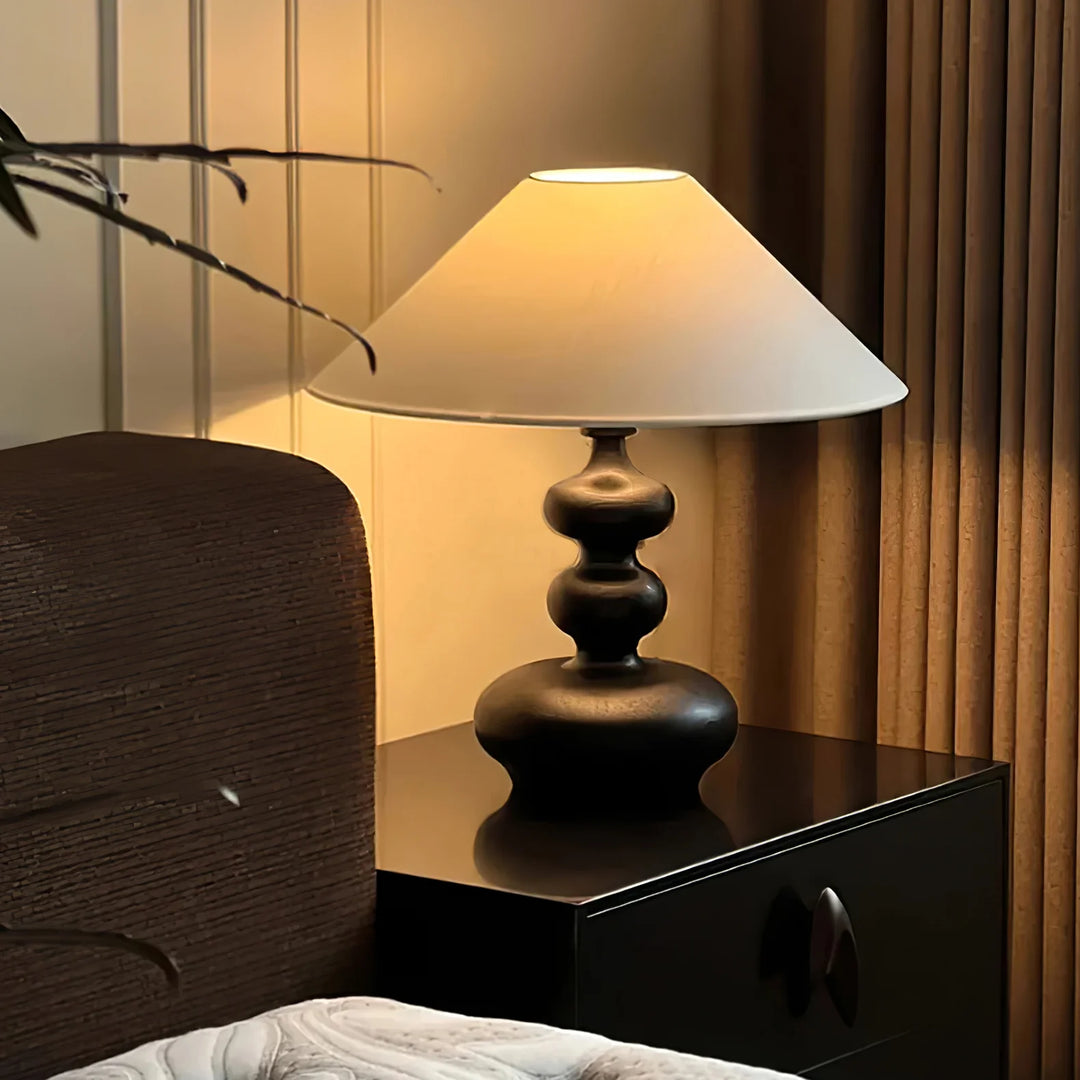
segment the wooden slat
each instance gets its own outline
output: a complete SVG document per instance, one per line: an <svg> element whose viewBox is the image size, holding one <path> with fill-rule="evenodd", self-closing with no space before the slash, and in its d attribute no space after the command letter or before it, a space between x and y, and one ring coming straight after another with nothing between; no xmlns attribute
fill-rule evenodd
<svg viewBox="0 0 1080 1080"><path fill-rule="evenodd" d="M902 378L906 377L906 326L910 195L912 0L898 0L889 4L887 27L885 146L885 192L883 322L883 360ZM900 659L900 610L902 589L904 416L906 405L885 410L882 418L880 555L878 631L877 729L880 742L897 744L901 737L899 701Z"/></svg>
<svg viewBox="0 0 1080 1080"><path fill-rule="evenodd" d="M1051 444L1058 201L1057 183L1060 124L1062 0L1037 0L1035 12L1025 375L1019 613L1020 634L1017 657L1017 726L1014 759L1013 935L1011 968L1013 1017L1010 1047L1012 1076L1039 1075L1043 1041L1042 1016L1044 933L1047 623L1048 608Z"/></svg>
<svg viewBox="0 0 1080 1080"><path fill-rule="evenodd" d="M1062 32L1062 49L1055 320L1053 354L1052 450L1050 464L1049 585L1047 640L1046 759L1043 964L1043 1076L1073 1076L1076 1006L1077 771L1080 659L1078 627L1080 580L1080 215L1080 0L1066 0Z"/></svg>
<svg viewBox="0 0 1080 1080"><path fill-rule="evenodd" d="M900 625L899 644L897 739L901 745L923 746L925 742L927 651L930 563L930 505L932 481L932 443L934 415L935 289L938 224L937 211L941 66L941 0L919 0L913 5L911 64L910 172L904 377L910 392L905 402L902 463L901 585L898 617Z"/></svg>
<svg viewBox="0 0 1080 1080"><path fill-rule="evenodd" d="M921 509L929 514L929 537L927 591L932 601L926 604L925 748L945 752L953 750L955 702L958 512L963 338L964 253L968 86L968 0L942 0L936 263L936 304L934 312L934 348L931 360L933 382L930 498Z"/></svg>
<svg viewBox="0 0 1080 1080"><path fill-rule="evenodd" d="M291 440L286 308L216 274L211 278L210 347L211 438L288 450ZM210 144L285 148L285 25L282 5L261 0L206 0L207 104L207 134ZM287 285L287 227L286 172L281 162L241 162L250 189L247 205L241 205L226 179L209 175L209 242L215 253L281 289Z"/></svg>
<svg viewBox="0 0 1080 1080"><path fill-rule="evenodd" d="M993 735L995 616L995 553L997 516L999 379L995 376L1001 362L1001 322L1003 223L1002 214L1006 13L995 0L972 0L970 18L970 76L967 149L963 365L958 524L955 744L958 753L973 756L992 757Z"/></svg>
<svg viewBox="0 0 1080 1080"><path fill-rule="evenodd" d="M159 247L153 248L135 236L123 237L123 370L124 424L128 430L189 436L195 434L191 266L187 261ZM146 4L139 0L119 0L120 134L125 141L185 141L190 134L188 12L185 4ZM131 195L128 211L179 236L190 236L191 168L180 162L128 162L122 164L122 182Z"/></svg>

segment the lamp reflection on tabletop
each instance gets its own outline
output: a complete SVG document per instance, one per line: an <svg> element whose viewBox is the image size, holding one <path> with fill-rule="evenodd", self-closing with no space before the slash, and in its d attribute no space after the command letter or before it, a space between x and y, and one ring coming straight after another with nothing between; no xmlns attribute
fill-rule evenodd
<svg viewBox="0 0 1080 1080"><path fill-rule="evenodd" d="M565 899L586 898L607 894L667 874L674 865L689 866L732 850L734 842L725 822L702 804L666 818L595 820L545 819L532 816L510 799L478 826L473 851L476 869L489 884L508 890Z"/></svg>

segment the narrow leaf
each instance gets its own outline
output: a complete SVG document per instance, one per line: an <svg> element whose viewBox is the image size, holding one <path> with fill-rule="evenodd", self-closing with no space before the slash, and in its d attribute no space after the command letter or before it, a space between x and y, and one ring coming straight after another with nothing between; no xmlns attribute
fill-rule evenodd
<svg viewBox="0 0 1080 1080"><path fill-rule="evenodd" d="M372 346L354 327L326 313L280 291L240 269L225 262L215 255L193 244L174 238L159 228L134 218L119 210L100 204L85 196L42 180L24 176L16 176L18 184L48 193L56 198L87 210L145 238L148 242L169 247L200 263L242 282L257 292L267 295L294 308L323 319L340 328L363 346L372 372L376 369L376 358Z"/></svg>
<svg viewBox="0 0 1080 1080"><path fill-rule="evenodd" d="M3 161L0 159L0 204L10 217L29 235L33 237L37 236L36 227L14 182Z"/></svg>
<svg viewBox="0 0 1080 1080"><path fill-rule="evenodd" d="M50 927L32 928L10 927L0 923L0 945L59 946L110 948L130 953L150 962L163 972L170 987L175 990L179 987L180 973L176 960L163 949L152 943L122 933L107 931L88 931Z"/></svg>
<svg viewBox="0 0 1080 1080"><path fill-rule="evenodd" d="M87 165L75 158L68 158L57 155L38 156L10 155L5 158L6 165L48 170L89 187L101 193L112 206L118 206L127 201L127 194L117 189L103 172Z"/></svg>
<svg viewBox="0 0 1080 1080"><path fill-rule="evenodd" d="M206 165L226 177L233 185L241 203L246 203L248 194L248 190L247 185L243 178L234 170L218 162L208 161Z"/></svg>
<svg viewBox="0 0 1080 1080"><path fill-rule="evenodd" d="M112 206L117 207L126 200L127 196L118 189L104 171L89 163L72 156L45 151L47 157L70 169L79 170L85 173L87 178L85 182L101 191Z"/></svg>
<svg viewBox="0 0 1080 1080"><path fill-rule="evenodd" d="M52 149L45 149L37 144L32 145L18 140L0 142L0 159L5 159L10 163L23 164L31 161L54 160L65 163L71 168L83 168L97 177L99 189L109 193L109 200L114 206L126 201L127 196L115 188L105 173L83 160L87 155L62 154ZM198 158L194 160L224 175L233 185L241 202L246 202L248 194L247 184L237 172L215 159ZM164 155L138 153L125 156L147 160L157 160Z"/></svg>
<svg viewBox="0 0 1080 1080"><path fill-rule="evenodd" d="M4 110L0 109L0 139L16 139L25 142L25 137L15 122Z"/></svg>

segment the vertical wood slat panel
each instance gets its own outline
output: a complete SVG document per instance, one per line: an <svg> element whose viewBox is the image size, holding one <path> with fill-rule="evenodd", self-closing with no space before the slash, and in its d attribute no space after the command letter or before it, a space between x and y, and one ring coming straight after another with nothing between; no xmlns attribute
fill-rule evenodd
<svg viewBox="0 0 1080 1080"><path fill-rule="evenodd" d="M123 236L123 383L124 427L129 430L175 435L195 435L194 358L191 265L187 260L133 236ZM189 15L185 4L147 4L140 0L119 0L119 65L120 137L126 141L186 141L190 135L189 86ZM177 236L190 236L192 187L190 168L181 162L125 161L122 165L123 186L131 195L127 210Z"/></svg>
<svg viewBox="0 0 1080 1080"><path fill-rule="evenodd" d="M383 438L382 418L372 414L370 422L371 497L373 509L373 543L376 550L384 555L375 565L373 578L374 616L377 638L385 644L383 656L392 655L393 646L387 639L390 581L388 562L386 488L384 481L385 462L392 457ZM385 136L387 88L386 67L387 43L382 0L367 0L367 114L369 154L380 157L387 156ZM368 310L373 321L385 310L388 273L386 254L386 203L383 173L378 169L370 175L369 189ZM396 737L416 721L406 715L395 717L392 728L387 718L390 714L390 663L382 663L376 672L379 709L377 731L382 738ZM438 727L438 723L427 719L426 726Z"/></svg>
<svg viewBox="0 0 1080 1080"><path fill-rule="evenodd" d="M25 192L25 200L40 232L37 240L27 236L6 219L0 221L0 322L4 330L2 392L0 396L0 447L102 428L104 420L101 223L76 208L59 205L38 192ZM0 39L0 102L31 138L66 140L95 138L99 124L99 44L96 5L60 0L37 0L6 16Z"/></svg>
<svg viewBox="0 0 1080 1080"><path fill-rule="evenodd" d="M757 461L755 579L759 582L751 648L769 661L758 665L758 682L753 691L756 722L810 731L814 727L819 595L815 579L819 556L819 484L826 474L819 459L821 425L808 423L754 428ZM757 152L761 192L756 237L815 295L821 294L823 265L824 187L827 176L822 134L825 113L826 11L832 5L817 3L757 5L765 49L761 69L764 81L759 90L760 130ZM795 192L785 178L793 174L804 178ZM776 679L775 670L786 671L787 678Z"/></svg>
<svg viewBox="0 0 1080 1080"><path fill-rule="evenodd" d="M993 756L999 760L1013 760L1017 717L1017 654L1019 639L1020 547L1022 492L1025 340L1026 336L1028 224L1030 193L1031 104L1033 67L1034 0L1015 0L1009 6L1006 72L1007 97L1005 123L1003 244L1002 257L1001 359L998 496L994 625L994 697Z"/></svg>
<svg viewBox="0 0 1080 1080"><path fill-rule="evenodd" d="M211 293L209 268L194 262L191 270L193 360L192 385L195 435L200 438L209 438L211 415ZM189 86L190 136L193 143L205 145L207 141L208 78L206 12L207 0L188 0L189 18ZM191 186L191 233L193 242L205 250L209 242L209 192L207 170L193 162L189 167Z"/></svg>
<svg viewBox="0 0 1080 1080"><path fill-rule="evenodd" d="M285 0L284 8L285 28L285 99L286 150L299 151L300 93L299 0ZM294 453L299 453L301 438L301 407L300 394L304 387L303 336L300 310L290 307L287 313L287 363L289 390L289 450ZM285 166L287 215L286 257L287 261L287 294L296 297L302 293L302 282L300 161L289 161Z"/></svg>
<svg viewBox="0 0 1080 1080"><path fill-rule="evenodd" d="M941 33L940 116L937 207L937 254L934 326L931 487L927 510L929 514L929 561L927 625L925 748L951 753L954 739L959 474L962 376L966 157L968 94L968 0L943 0Z"/></svg>
<svg viewBox="0 0 1080 1080"><path fill-rule="evenodd" d="M1017 727L1014 761L1014 909L1012 976L1013 1024L1011 1043L1012 1076L1039 1075L1042 1047L1043 912L1045 796L1046 623L1049 546L1049 476L1055 280L1062 0L1038 0L1035 15L1025 377L1019 613L1020 633L1017 658L1017 716L1024 719Z"/></svg>
<svg viewBox="0 0 1080 1080"><path fill-rule="evenodd" d="M883 359L903 380L906 376L906 329L910 170L912 0L895 0L888 5L886 61L884 276L883 285ZM899 694L900 664L900 611L902 584L903 491L902 486L904 409L886 409L882 417L880 550L878 632L877 727L879 741L895 745L900 739Z"/></svg>
<svg viewBox="0 0 1080 1080"><path fill-rule="evenodd" d="M960 754L988 757L992 755L995 541L997 467L998 379L994 377L1000 358L999 318L1001 309L1002 193L1005 51L1005 10L994 0L972 0L970 16L970 81L967 132L965 270L963 309L963 342L960 438L960 482L958 506L955 746Z"/></svg>
<svg viewBox="0 0 1080 1080"><path fill-rule="evenodd" d="M122 234L115 226L102 221L102 301L104 388L104 425L107 430L122 430L124 423L123 379ZM99 137L106 142L120 140L119 0L98 0ZM121 163L115 157L101 160L101 169L115 187L121 188Z"/></svg>
<svg viewBox="0 0 1080 1080"><path fill-rule="evenodd" d="M284 307L219 274L210 279L211 414L209 435L217 439L288 450L292 444L287 313ZM244 145L283 149L285 145L285 24L282 5L261 0L206 0L207 136L210 145ZM283 290L288 280L287 229L288 225L287 180L282 162L244 160L236 163L250 185L247 205L241 205L228 181L212 173L207 176L209 244L214 253Z"/></svg>
<svg viewBox="0 0 1080 1080"><path fill-rule="evenodd" d="M1059 175L1057 216L1056 291L1053 353L1052 426L1050 473L1049 571L1047 648L1045 865L1044 869L1043 1074L1049 1078L1073 1076L1076 1007L1075 997L1077 850L1077 771L1080 646L1078 622L1080 579L1080 218L1080 0L1065 0L1062 35Z"/></svg>
<svg viewBox="0 0 1080 1080"><path fill-rule="evenodd" d="M813 729L823 734L872 740L875 736L877 609L865 600L874 594L878 579L878 517L880 513L879 415L870 415L819 423L817 430L817 519L813 664ZM824 161L821 300L877 353L881 296L882 174L884 147L881 128L884 81L881 48L885 41L886 13L883 7L832 0L825 8L824 79Z"/></svg>
<svg viewBox="0 0 1080 1080"><path fill-rule="evenodd" d="M905 377L910 393L905 405L902 462L901 586L898 618L900 623L897 736L902 745L923 746L925 741L927 626L930 545L929 518L932 466L932 436L934 411L933 360L935 345L935 299L941 59L941 0L919 0L913 5L910 146L910 178L905 346Z"/></svg>

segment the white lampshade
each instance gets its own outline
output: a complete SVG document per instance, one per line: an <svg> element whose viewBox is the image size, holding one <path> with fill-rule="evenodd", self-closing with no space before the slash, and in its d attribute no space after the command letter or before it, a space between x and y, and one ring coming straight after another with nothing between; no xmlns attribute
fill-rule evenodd
<svg viewBox="0 0 1080 1080"><path fill-rule="evenodd" d="M313 381L312 392L330 401L367 410L436 418L557 426L712 426L826 418L876 410L904 398L907 388L692 178L683 173L638 168L540 172L521 182L365 332L379 360L373 376L361 345L353 344Z"/></svg>

